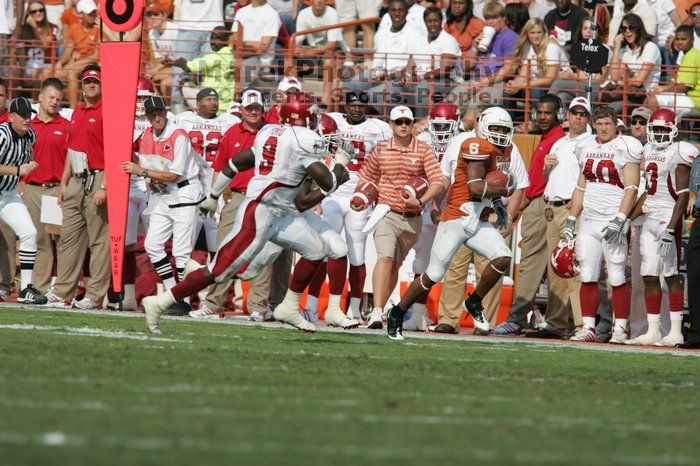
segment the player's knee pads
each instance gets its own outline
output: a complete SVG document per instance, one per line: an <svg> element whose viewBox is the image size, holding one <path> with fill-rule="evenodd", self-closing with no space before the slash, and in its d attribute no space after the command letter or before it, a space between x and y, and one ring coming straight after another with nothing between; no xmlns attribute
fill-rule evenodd
<svg viewBox="0 0 700 466"><path fill-rule="evenodd" d="M444 263L440 261L437 261L433 259L428 266L426 271L423 275L427 276L432 282L436 283L440 283L444 278L449 263Z"/></svg>
<svg viewBox="0 0 700 466"><path fill-rule="evenodd" d="M346 232L347 247L348 253L347 251L348 260L351 265L358 266L365 263L365 255L366 235L360 232Z"/></svg>
<svg viewBox="0 0 700 466"><path fill-rule="evenodd" d="M33 224L27 224L23 229L23 231L17 233L19 241L19 249L26 251L37 251L37 232Z"/></svg>
<svg viewBox="0 0 700 466"><path fill-rule="evenodd" d="M338 234L334 234L330 235L324 235L324 241L327 251L327 257L334 259L338 259L346 256L349 254L349 250L348 246Z"/></svg>
<svg viewBox="0 0 700 466"><path fill-rule="evenodd" d="M144 241L144 248L149 256L150 258L162 256L165 249L165 242L158 238L147 235Z"/></svg>

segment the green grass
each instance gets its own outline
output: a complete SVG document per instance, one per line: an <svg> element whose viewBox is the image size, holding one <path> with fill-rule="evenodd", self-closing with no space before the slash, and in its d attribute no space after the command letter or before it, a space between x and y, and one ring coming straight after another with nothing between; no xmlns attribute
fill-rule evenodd
<svg viewBox="0 0 700 466"><path fill-rule="evenodd" d="M629 465L698 464L700 456L698 409L700 358L669 355L588 351L565 346L533 346L416 339L397 344L380 335L307 334L278 328L165 321L158 339L145 335L143 319L1 308L0 313L0 465L291 465L526 464Z"/></svg>

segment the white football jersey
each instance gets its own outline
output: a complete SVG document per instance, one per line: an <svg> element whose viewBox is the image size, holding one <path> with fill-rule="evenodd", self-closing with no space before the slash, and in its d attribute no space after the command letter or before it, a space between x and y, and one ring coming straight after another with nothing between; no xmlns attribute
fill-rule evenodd
<svg viewBox="0 0 700 466"><path fill-rule="evenodd" d="M222 113L213 118L209 119L203 118L195 112L189 111L179 114L177 120L178 126L186 131L196 152L205 159L209 165L213 164L218 152L219 145L224 135L229 128L235 124L239 123L241 120L237 117L228 113Z"/></svg>
<svg viewBox="0 0 700 466"><path fill-rule="evenodd" d="M247 197L269 204L295 210L294 199L299 191L304 180L307 176L307 167L316 162L324 163L326 154L324 142L320 135L308 128L296 126L271 124L263 127L256 136L252 149L255 156L255 174L247 188Z"/></svg>
<svg viewBox="0 0 700 466"><path fill-rule="evenodd" d="M334 193L334 195L352 197L359 179L358 174L364 162L365 158L370 155L378 143L385 141L393 135L391 128L386 122L375 118L367 118L359 124L353 125L348 122L345 114L335 112L327 114L334 119L338 126L340 135L340 141L341 145L345 141L351 141L356 150L355 158L347 166L350 176L349 180L340 186Z"/></svg>
<svg viewBox="0 0 700 466"><path fill-rule="evenodd" d="M598 215L606 218L617 213L624 196L624 188L623 167L629 163L641 164L643 147L637 139L629 136L619 136L604 144L600 143L596 136L591 136L576 147L575 151L584 176L586 180L583 208L593 215Z"/></svg>
<svg viewBox="0 0 700 466"><path fill-rule="evenodd" d="M678 165L685 165L689 167L698 154L697 147L687 142L675 142L663 149L648 142L644 147L644 175L646 179L646 188L647 196L643 208L645 213L671 215L677 198L676 189L675 173Z"/></svg>
<svg viewBox="0 0 700 466"><path fill-rule="evenodd" d="M444 143L438 143L434 142L430 133L426 131L421 133L417 135L417 139L422 142L423 142L432 148L434 153L436 156L439 163L442 162L445 153L450 142Z"/></svg>

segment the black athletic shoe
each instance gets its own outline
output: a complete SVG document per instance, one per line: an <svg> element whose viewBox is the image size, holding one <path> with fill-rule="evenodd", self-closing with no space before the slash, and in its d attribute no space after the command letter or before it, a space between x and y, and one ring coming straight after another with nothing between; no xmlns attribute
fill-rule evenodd
<svg viewBox="0 0 700 466"><path fill-rule="evenodd" d="M38 290L31 284L28 284L21 292L18 297L17 301L21 303L27 304L42 305L47 303L48 301L47 297Z"/></svg>
<svg viewBox="0 0 700 466"><path fill-rule="evenodd" d="M388 311L387 316L387 333L390 339L395 340L403 340L402 329L405 312L395 305Z"/></svg>
<svg viewBox="0 0 700 466"><path fill-rule="evenodd" d="M173 305L164 312L165 315L174 316L187 316L190 311L192 310L191 305L183 301L179 301Z"/></svg>
<svg viewBox="0 0 700 466"><path fill-rule="evenodd" d="M490 326L489 322L485 318L483 311L483 307L481 302L477 301L477 300L472 293L464 303L464 309L472 316L474 323L475 330L478 330L482 332L487 332L490 330Z"/></svg>

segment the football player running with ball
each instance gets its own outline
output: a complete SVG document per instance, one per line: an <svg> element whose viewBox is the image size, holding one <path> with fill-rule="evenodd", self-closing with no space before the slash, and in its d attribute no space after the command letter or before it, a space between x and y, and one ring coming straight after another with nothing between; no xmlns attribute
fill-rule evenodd
<svg viewBox="0 0 700 466"><path fill-rule="evenodd" d="M429 145L433 150L440 164L448 146L458 131L461 117L458 107L450 102L441 102L434 106L430 113L428 130L417 135L417 139ZM423 221L421 231L413 248L415 252L415 258L413 264L413 272L416 278L426 272L430 258L430 252L436 233L441 209L435 207L435 199L431 204L432 208L426 208L423 212ZM431 323L427 314L426 306L428 295L426 292L412 307L412 311L404 323L403 328L407 330L425 331ZM442 194L437 197L443 199Z"/></svg>
<svg viewBox="0 0 700 466"><path fill-rule="evenodd" d="M216 179L209 196L200 207L200 211L211 212L215 210L221 193L239 171L255 166L255 175L250 182L244 201L237 212L233 228L221 244L212 262L207 266L187 271L185 279L170 290L142 300L150 332L159 333L158 324L162 313L176 302L203 289L216 281L228 280L253 260L269 241L298 253L302 256L295 268L285 300L275 309L274 318L302 330L313 331L314 327L301 316L298 305L299 297L311 280L323 259L331 253L318 232L300 216L288 214L297 212L295 199L308 175L313 179L326 196L334 191L345 176L346 167L350 162L350 155L342 151L336 153L334 170L329 170L325 163L325 145L320 135L315 132L319 117L318 110L311 95L303 93L290 94L280 110L281 125L267 125L257 134L252 150L246 149L233 158Z"/></svg>
<svg viewBox="0 0 700 466"><path fill-rule="evenodd" d="M594 127L597 134L582 142L576 150L582 172L572 196L567 222L561 236L567 241L574 240L575 220L580 216L579 232L575 245L575 253L579 263L581 284L580 297L584 327L570 339L574 341L595 342L595 320L600 301L598 282L602 259L604 260L609 284L612 288L612 304L615 320L611 344L622 344L628 339L627 326L630 309L630 292L626 279L626 264L628 252L627 235L630 223L628 219L635 205L640 178L640 166L642 158L642 144L636 139L625 135L618 136L616 127L617 117L615 110L607 106L599 106L593 112Z"/></svg>
<svg viewBox="0 0 700 466"><path fill-rule="evenodd" d="M490 260L489 265L483 272L474 291L464 303L465 309L472 315L476 326L490 327L483 315L482 299L510 267L511 252L498 230L488 221L493 199L510 196L517 188L514 176L510 173L504 186L485 181L489 173L497 172L497 160L503 155L501 148L509 145L513 134L512 123L502 125L495 121L482 119L477 129L477 137L466 139L461 146L452 184L447 195L447 205L440 218L427 271L413 281L398 304L392 307L387 314L387 334L392 339L401 340L404 316L409 307L421 297L429 292L433 285L441 281L454 255L462 244ZM505 208L496 208L500 221L507 221Z"/></svg>
<svg viewBox="0 0 700 466"><path fill-rule="evenodd" d="M675 113L666 109L659 109L652 114L647 125L648 142L644 147L644 173L646 180L646 191L629 219L633 220L642 213L646 214L640 237L641 271L644 281L648 332L625 343L643 345L674 346L684 341L681 332L684 301L684 289L678 271L683 214L688 206L690 167L699 153L695 146L687 142L673 142L678 133ZM669 303L671 326L669 334L662 338L660 331L660 315L662 296L660 277L664 278L669 291Z"/></svg>

